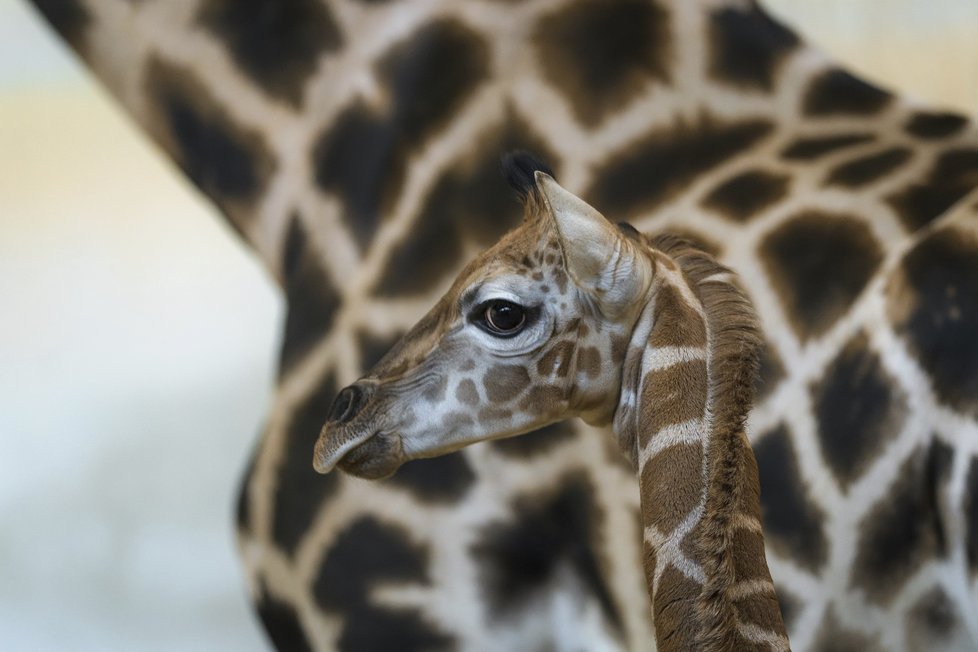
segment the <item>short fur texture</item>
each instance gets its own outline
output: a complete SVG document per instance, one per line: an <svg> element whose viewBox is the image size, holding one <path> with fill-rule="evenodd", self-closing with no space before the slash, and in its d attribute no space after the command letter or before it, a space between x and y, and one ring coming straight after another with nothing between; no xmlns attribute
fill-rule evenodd
<svg viewBox="0 0 978 652"><path fill-rule="evenodd" d="M756 464L745 434L745 423L754 399L754 391L761 341L753 308L744 293L728 283L703 282L712 276L730 274L729 270L679 237L665 235L652 239L652 246L670 256L682 269L699 295L709 323L712 355L709 366L709 390L712 425L709 435L707 506L698 541L707 581L700 596L701 630L697 638L700 650L736 650L738 641L736 603L729 592L734 583L740 579L737 565L750 557L734 549L737 544L732 526L738 511L759 518L759 487ZM782 623L769 620L759 623L767 629L784 630ZM771 579L765 566L750 569L752 575ZM780 613L773 591L769 597L772 613ZM754 544L761 546L758 553L763 561L763 538L759 533Z"/></svg>

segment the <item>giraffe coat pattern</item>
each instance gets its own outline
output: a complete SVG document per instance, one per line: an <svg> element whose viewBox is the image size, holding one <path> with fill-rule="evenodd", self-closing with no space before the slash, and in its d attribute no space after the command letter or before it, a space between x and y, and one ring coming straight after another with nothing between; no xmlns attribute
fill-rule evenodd
<svg viewBox="0 0 978 652"><path fill-rule="evenodd" d="M336 391L362 375L444 294L467 260L519 223L520 214L496 168L502 152L521 147L552 163L561 184L615 221L628 221L643 232L679 233L736 271L757 311L763 336L758 401L746 428L757 455L767 559L793 649L972 649L978 640L978 353L975 349L978 230L978 133L970 120L893 95L853 76L747 0L455 0L443 2L337 0L288 3L197 1L37 0L38 7L143 127L217 205L282 286L288 303L278 390L242 487L236 526L252 599L273 643L284 649L650 649L654 635L641 565L640 501L632 471L606 433L581 425L555 425L524 437L487 442L444 457L410 462L381 483L314 473L309 457Z"/></svg>

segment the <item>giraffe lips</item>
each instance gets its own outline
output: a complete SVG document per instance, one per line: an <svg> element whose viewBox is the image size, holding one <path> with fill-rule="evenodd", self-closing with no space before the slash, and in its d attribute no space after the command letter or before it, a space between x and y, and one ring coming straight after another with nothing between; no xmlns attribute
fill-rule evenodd
<svg viewBox="0 0 978 652"><path fill-rule="evenodd" d="M328 422L323 428L315 447L313 462L314 469L321 474L328 473L338 466L346 473L366 479L380 479L391 475L404 463L402 444L400 436L370 428L348 429L339 424Z"/></svg>
<svg viewBox="0 0 978 652"><path fill-rule="evenodd" d="M376 431L369 429L359 429L353 432L349 429L328 421L323 427L315 446L313 462L314 469L319 473L324 474L329 473L334 467L338 465L345 455L370 439L375 435Z"/></svg>

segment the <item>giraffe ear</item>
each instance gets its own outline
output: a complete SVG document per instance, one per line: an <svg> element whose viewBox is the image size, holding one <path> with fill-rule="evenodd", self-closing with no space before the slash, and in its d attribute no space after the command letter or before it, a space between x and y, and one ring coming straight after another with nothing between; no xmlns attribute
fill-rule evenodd
<svg viewBox="0 0 978 652"><path fill-rule="evenodd" d="M620 231L591 206L559 185L551 176L541 172L535 172L536 186L545 203L546 211L555 223L568 272L578 286L602 297L607 301L627 301L632 299L640 289L644 260L632 242L623 237Z"/></svg>

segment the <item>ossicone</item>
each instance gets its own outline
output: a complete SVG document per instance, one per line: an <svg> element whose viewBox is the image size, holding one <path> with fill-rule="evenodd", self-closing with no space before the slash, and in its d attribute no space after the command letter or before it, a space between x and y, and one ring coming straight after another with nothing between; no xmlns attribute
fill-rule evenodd
<svg viewBox="0 0 978 652"><path fill-rule="evenodd" d="M518 194L521 200L525 202L537 193L535 172L540 171L553 178L554 175L550 167L538 160L531 154L523 150L515 150L504 155L502 160L503 172L508 183Z"/></svg>

